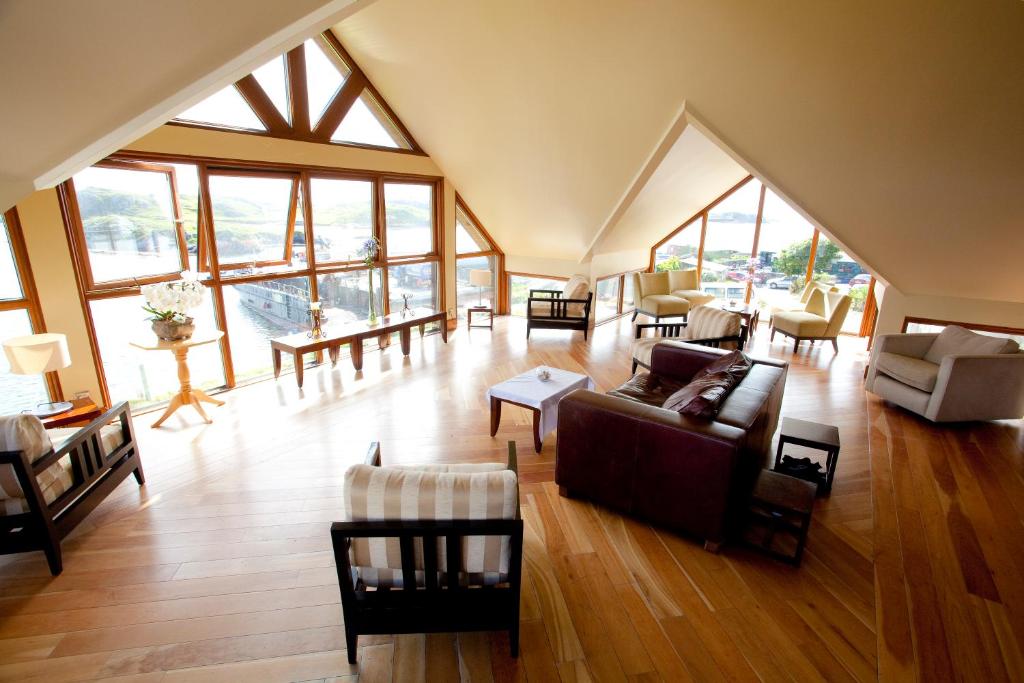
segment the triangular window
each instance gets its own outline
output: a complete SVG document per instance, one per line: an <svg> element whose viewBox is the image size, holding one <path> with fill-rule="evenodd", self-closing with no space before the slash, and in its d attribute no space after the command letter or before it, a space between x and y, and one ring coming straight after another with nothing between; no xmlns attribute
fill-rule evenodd
<svg viewBox="0 0 1024 683"><path fill-rule="evenodd" d="M310 39L305 41L304 46L307 82L307 95L310 121L310 125L315 127L320 118L343 84L350 73L339 71L338 62L331 60L314 40Z"/></svg>
<svg viewBox="0 0 1024 683"><path fill-rule="evenodd" d="M175 118L202 124L210 124L232 128L262 131L267 130L233 85L230 85L190 108Z"/></svg>
<svg viewBox="0 0 1024 683"><path fill-rule="evenodd" d="M456 206L456 254L463 254L490 251L492 248L476 224L467 214L461 206Z"/></svg>
<svg viewBox="0 0 1024 683"><path fill-rule="evenodd" d="M394 148L410 149L410 145L405 140L401 133L385 114L383 109L369 91L364 91L354 103L337 129L331 137L332 141Z"/></svg>
<svg viewBox="0 0 1024 683"><path fill-rule="evenodd" d="M291 123L285 55L282 55L272 60L255 70L252 74L286 122Z"/></svg>

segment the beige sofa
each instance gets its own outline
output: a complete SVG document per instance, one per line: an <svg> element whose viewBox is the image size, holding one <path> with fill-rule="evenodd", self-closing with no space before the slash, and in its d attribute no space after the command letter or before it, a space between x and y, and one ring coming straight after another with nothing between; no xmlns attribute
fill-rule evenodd
<svg viewBox="0 0 1024 683"><path fill-rule="evenodd" d="M714 296L701 292L696 269L648 273L634 273L633 278L636 307L633 316L634 321L640 312L654 318L657 323L661 318L681 316L685 319L691 309L712 301Z"/></svg>
<svg viewBox="0 0 1024 683"><path fill-rule="evenodd" d="M1017 419L1024 416L1024 355L1014 340L977 334L958 326L948 326L940 334L897 334L881 335L874 341L866 382L866 390L935 422L1007 419Z"/></svg>
<svg viewBox="0 0 1024 683"><path fill-rule="evenodd" d="M780 332L794 340L794 352L798 349L801 341L810 340L830 340L836 352L838 352L837 339L851 304L851 298L838 292L826 292L821 289L812 289L803 310L797 311L779 311L774 314L771 321L771 335L770 340L774 340L775 333Z"/></svg>

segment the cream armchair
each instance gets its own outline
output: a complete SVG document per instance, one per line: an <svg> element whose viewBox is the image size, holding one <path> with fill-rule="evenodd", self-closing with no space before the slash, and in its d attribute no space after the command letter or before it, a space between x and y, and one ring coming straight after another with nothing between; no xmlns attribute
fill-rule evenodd
<svg viewBox="0 0 1024 683"><path fill-rule="evenodd" d="M798 349L801 341L810 340L830 340L836 352L838 352L837 339L851 304L851 297L835 292L825 292L820 289L813 289L802 311L780 311L775 313L771 321L771 332L770 341L774 340L775 333L780 332L794 340L794 352Z"/></svg>
<svg viewBox="0 0 1024 683"><path fill-rule="evenodd" d="M1017 419L1024 416L1024 355L1013 340L977 334L957 326L949 326L938 334L893 334L877 336L873 346L866 382L866 390L935 422L1007 419Z"/></svg>
<svg viewBox="0 0 1024 683"><path fill-rule="evenodd" d="M661 318L682 316L685 320L691 309L714 300L713 296L700 291L696 269L648 273L634 273L633 277L636 306L632 319L635 320L638 314L642 313L654 318L657 323Z"/></svg>

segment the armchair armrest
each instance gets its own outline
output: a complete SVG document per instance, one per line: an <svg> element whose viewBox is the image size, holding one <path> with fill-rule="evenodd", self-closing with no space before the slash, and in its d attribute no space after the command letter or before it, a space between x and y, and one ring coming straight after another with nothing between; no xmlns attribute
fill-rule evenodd
<svg viewBox="0 0 1024 683"><path fill-rule="evenodd" d="M1008 354L972 355L952 355L944 357L939 369L938 378L926 411L925 416L937 422L1004 419L1018 419L1024 416L1024 353Z"/></svg>
<svg viewBox="0 0 1024 683"><path fill-rule="evenodd" d="M536 297L539 295L550 295L550 297L545 296L544 298L561 298L562 294L561 290L533 289L529 289L529 297L532 298Z"/></svg>
<svg viewBox="0 0 1024 683"><path fill-rule="evenodd" d="M687 326L688 322L678 322L676 323L639 323L635 325L635 338L640 339L644 330L649 329L654 330L656 337L660 331L660 336L665 337L677 337L682 335L683 331Z"/></svg>

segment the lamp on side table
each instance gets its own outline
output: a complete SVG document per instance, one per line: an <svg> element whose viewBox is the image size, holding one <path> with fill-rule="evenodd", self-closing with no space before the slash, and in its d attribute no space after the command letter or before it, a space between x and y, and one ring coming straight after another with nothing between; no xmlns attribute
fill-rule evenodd
<svg viewBox="0 0 1024 683"><path fill-rule="evenodd" d="M2 344L12 374L33 375L56 371L71 366L71 361L66 335L53 333L43 333L6 339ZM40 403L34 408L23 411L41 418L50 417L64 413L74 408L72 402L58 402Z"/></svg>

